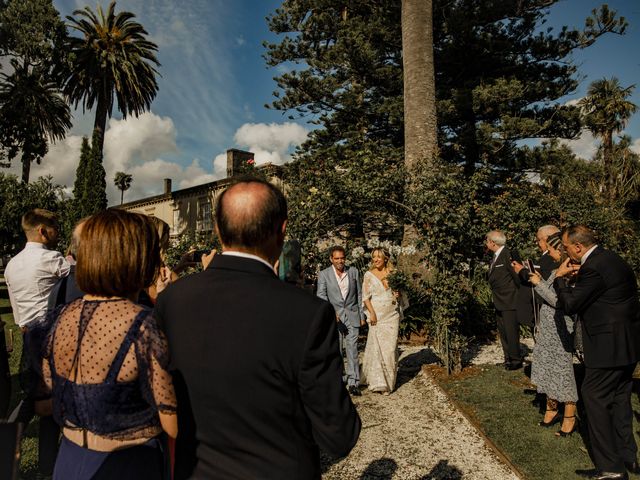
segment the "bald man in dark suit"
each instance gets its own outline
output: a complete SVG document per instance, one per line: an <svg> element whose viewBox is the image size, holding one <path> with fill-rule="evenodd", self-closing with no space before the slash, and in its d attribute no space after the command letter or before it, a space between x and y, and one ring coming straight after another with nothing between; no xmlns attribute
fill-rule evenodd
<svg viewBox="0 0 640 480"><path fill-rule="evenodd" d="M216 227L223 249L202 273L188 276L173 284L157 298L156 316L166 333L171 354L171 366L180 382L176 389L179 406L192 412L197 446L197 459L192 478L223 479L321 479L319 449L335 457L346 456L358 440L361 422L342 381L342 361L339 350L335 311L330 303L278 279L273 268L283 246L287 219L287 208L284 196L274 185L254 179L245 179L233 184L219 196L216 208Z"/></svg>

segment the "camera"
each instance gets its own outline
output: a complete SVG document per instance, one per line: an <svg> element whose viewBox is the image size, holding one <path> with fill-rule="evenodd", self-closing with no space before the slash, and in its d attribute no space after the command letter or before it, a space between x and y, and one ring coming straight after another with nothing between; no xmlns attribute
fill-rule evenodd
<svg viewBox="0 0 640 480"><path fill-rule="evenodd" d="M195 262L200 262L201 259L203 255L209 254L211 251L211 249L200 249L192 252L192 261Z"/></svg>

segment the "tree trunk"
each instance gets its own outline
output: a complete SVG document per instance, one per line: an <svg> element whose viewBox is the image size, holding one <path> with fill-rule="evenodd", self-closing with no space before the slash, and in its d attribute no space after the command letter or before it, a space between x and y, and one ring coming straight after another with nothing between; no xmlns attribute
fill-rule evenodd
<svg viewBox="0 0 640 480"><path fill-rule="evenodd" d="M23 152L21 160L22 160L22 182L26 184L29 182L30 173L30 169L32 160L31 157Z"/></svg>
<svg viewBox="0 0 640 480"><path fill-rule="evenodd" d="M402 33L403 55L404 85L404 102L405 164L409 171L422 162L432 167L437 151L437 143L434 60L433 47L432 0L402 0Z"/></svg>
<svg viewBox="0 0 640 480"><path fill-rule="evenodd" d="M101 97L97 101L96 114L94 124L94 136L92 136L92 140L97 140L98 146L92 145L92 148L98 148L99 153L101 158L103 158L103 152L106 123L108 113L107 108L107 104L106 100Z"/></svg>
<svg viewBox="0 0 640 480"><path fill-rule="evenodd" d="M405 186L407 193L412 191L414 172L433 170L437 151L437 134L433 45L432 0L402 0L402 10L401 14L403 54L404 98L405 165L408 177ZM423 254L419 251L414 255L404 255L398 262L411 276L424 276L424 268L419 267ZM417 244L419 236L415 226L407 223L404 228L402 244L405 246Z"/></svg>
<svg viewBox="0 0 640 480"><path fill-rule="evenodd" d="M123 204L123 200L124 190L123 188L121 191L121 205Z"/></svg>
<svg viewBox="0 0 640 480"><path fill-rule="evenodd" d="M615 184L613 168L613 131L606 131L603 137L603 163L604 171L605 197L610 201L614 201L615 191Z"/></svg>

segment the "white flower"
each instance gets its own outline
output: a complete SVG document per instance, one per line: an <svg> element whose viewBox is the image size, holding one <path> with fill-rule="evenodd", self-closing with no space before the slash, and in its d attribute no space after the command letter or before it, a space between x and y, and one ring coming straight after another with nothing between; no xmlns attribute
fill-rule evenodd
<svg viewBox="0 0 640 480"><path fill-rule="evenodd" d="M402 249L402 253L406 255L412 255L416 253L417 251L416 247L412 245L405 247Z"/></svg>
<svg viewBox="0 0 640 480"><path fill-rule="evenodd" d="M380 242L378 238L372 238L367 241L367 247L370 248L377 248L379 245L380 247Z"/></svg>

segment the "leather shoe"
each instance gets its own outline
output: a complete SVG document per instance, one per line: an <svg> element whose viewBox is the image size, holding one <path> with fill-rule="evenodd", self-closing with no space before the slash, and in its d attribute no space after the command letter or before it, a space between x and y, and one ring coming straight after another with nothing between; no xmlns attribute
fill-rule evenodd
<svg viewBox="0 0 640 480"><path fill-rule="evenodd" d="M634 462L624 462L625 467L629 473L638 474L640 474L640 466L637 460L632 461Z"/></svg>
<svg viewBox="0 0 640 480"><path fill-rule="evenodd" d="M628 480L628 474L625 472L620 473L618 472L607 472L601 471L597 469L588 469L582 470L578 469L580 470L575 470L575 473L582 477L591 479L596 480Z"/></svg>
<svg viewBox="0 0 640 480"><path fill-rule="evenodd" d="M517 362L515 363L511 363L505 364L505 369L510 371L517 370L523 367L521 362Z"/></svg>
<svg viewBox="0 0 640 480"><path fill-rule="evenodd" d="M358 387L354 385L348 387L348 391L351 395L356 396L360 396L362 395Z"/></svg>

